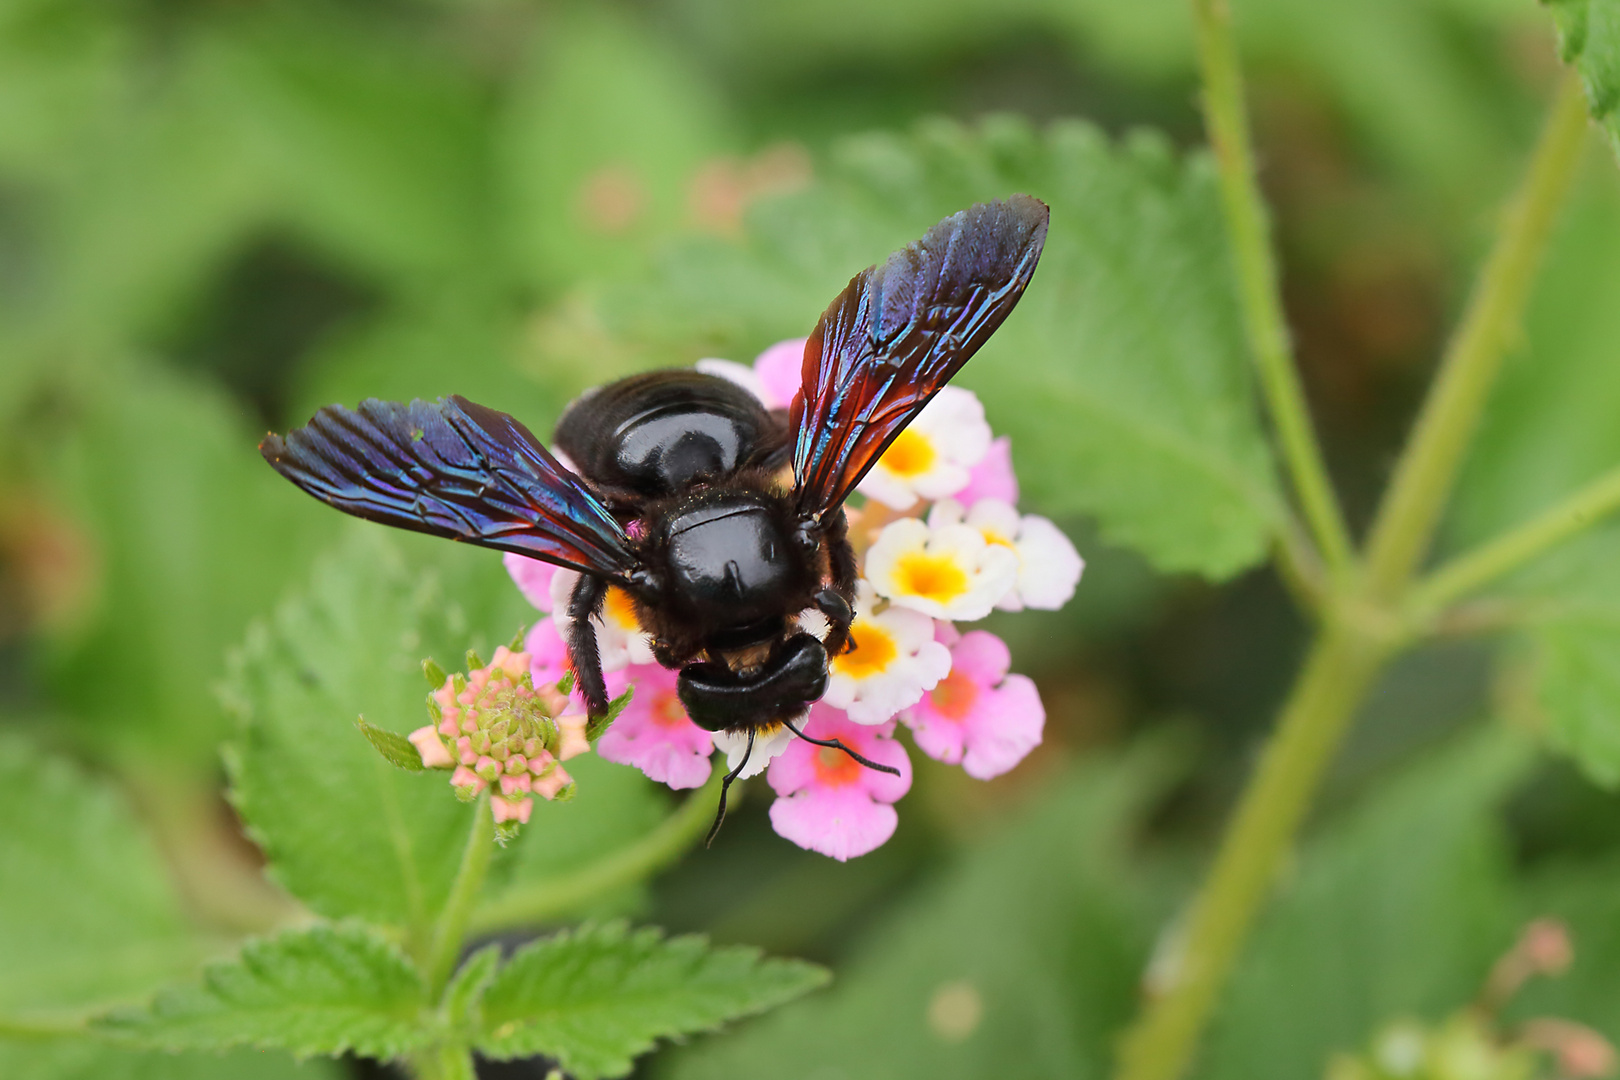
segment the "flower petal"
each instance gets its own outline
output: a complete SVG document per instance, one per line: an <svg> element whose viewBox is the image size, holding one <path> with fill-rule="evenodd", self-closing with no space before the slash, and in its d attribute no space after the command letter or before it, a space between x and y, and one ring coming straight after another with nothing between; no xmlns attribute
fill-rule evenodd
<svg viewBox="0 0 1620 1080"><path fill-rule="evenodd" d="M836 789L812 789L774 801L768 815L777 834L802 847L842 861L868 853L885 843L893 834L899 817L891 805L872 801L862 790L851 787Z"/></svg>

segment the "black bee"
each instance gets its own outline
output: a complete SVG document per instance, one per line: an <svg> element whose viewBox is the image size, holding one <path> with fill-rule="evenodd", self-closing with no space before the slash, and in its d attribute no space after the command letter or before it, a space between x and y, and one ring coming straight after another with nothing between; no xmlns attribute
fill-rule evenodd
<svg viewBox="0 0 1620 1080"><path fill-rule="evenodd" d="M787 412L768 412L746 389L689 369L632 376L585 394L563 413L553 441L578 472L567 469L514 418L455 396L433 403L366 400L355 410L330 405L284 438L270 433L259 450L276 470L314 497L355 516L551 562L582 572L569 602L570 650L581 692L593 717L609 708L591 617L599 615L611 586L627 592L660 664L679 671L678 696L695 723L710 731L747 732L750 754L756 733L783 725L804 737L796 722L825 691L829 658L847 647L857 569L842 503L888 446L1009 315L1033 274L1047 234L1048 208L1035 198L1019 195L956 212L880 265L858 273L822 316L805 347L801 390ZM823 641L798 628L797 614L817 608L831 626ZM835 740L825 743L886 772Z"/></svg>

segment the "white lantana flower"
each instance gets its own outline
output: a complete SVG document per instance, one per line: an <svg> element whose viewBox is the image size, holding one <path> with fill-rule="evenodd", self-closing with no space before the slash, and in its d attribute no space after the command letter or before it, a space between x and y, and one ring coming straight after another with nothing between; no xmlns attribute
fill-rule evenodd
<svg viewBox="0 0 1620 1080"><path fill-rule="evenodd" d="M877 592L895 605L948 621L970 621L983 618L1016 586L1021 561L1016 551L1007 545L989 543L981 531L961 522L935 528L915 518L904 518L886 525L870 548L865 559L865 575Z"/></svg>
<svg viewBox="0 0 1620 1080"><path fill-rule="evenodd" d="M969 483L971 467L983 460L992 440L992 432L985 418L983 406L973 392L948 385L941 390L893 441L856 488L859 492L896 510L906 510L920 499L935 500L957 493Z"/></svg>
<svg viewBox="0 0 1620 1080"><path fill-rule="evenodd" d="M748 755L747 765L738 775L738 779L745 779L762 773L772 760L783 752L797 736L784 725L768 733L760 732L755 735L752 753ZM726 769L728 773L737 768L747 751L749 736L746 732L717 731L712 734L714 746L726 755ZM802 730L807 717L802 715L792 722Z"/></svg>
<svg viewBox="0 0 1620 1080"><path fill-rule="evenodd" d="M931 509L928 519L929 528L939 529L964 523L980 532L989 544L1010 548L1018 554L1019 567L1015 586L995 606L1003 610L1016 611L1028 608L1055 610L1071 599L1084 569L1084 561L1068 538L1048 519L1035 515L1020 515L1010 503L997 499L978 499L969 511L952 499L942 500Z"/></svg>
<svg viewBox="0 0 1620 1080"><path fill-rule="evenodd" d="M632 598L622 589L614 585L609 588L600 617L595 620L601 667L604 672L616 671L632 664L646 664L654 662L651 636L642 629L636 618ZM568 613L570 597L580 576L577 571L561 569L552 577L550 592L552 618L563 641L568 642L572 621Z"/></svg>
<svg viewBox="0 0 1620 1080"><path fill-rule="evenodd" d="M934 619L913 610L892 605L877 613L878 597L870 582L858 581L855 608L858 614L850 626L851 648L829 661L827 690L822 700L828 705L845 710L850 720L867 725L884 723L906 708L915 705L949 673L951 662L949 648L935 640Z"/></svg>

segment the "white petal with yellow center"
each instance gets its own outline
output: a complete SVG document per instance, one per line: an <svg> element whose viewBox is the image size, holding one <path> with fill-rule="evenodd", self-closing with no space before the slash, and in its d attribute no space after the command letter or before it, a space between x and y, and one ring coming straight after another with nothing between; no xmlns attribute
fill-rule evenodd
<svg viewBox="0 0 1620 1080"><path fill-rule="evenodd" d="M1068 538L1048 519L1035 515L1020 516L1011 504L995 499L980 499L966 512L953 499L939 501L931 510L928 520L933 529L964 524L979 531L988 543L1009 547L1018 554L1019 568L1015 586L995 604L1000 609L1017 611L1026 607L1051 610L1062 607L1073 595L1084 569L1084 561Z"/></svg>
<svg viewBox="0 0 1620 1080"><path fill-rule="evenodd" d="M951 660L948 648L935 640L934 620L918 612L892 605L877 613L878 597L870 582L858 582L855 608L857 613L850 630L852 648L829 661L828 687L823 699L828 704L846 711L850 719L861 724L881 724L918 702L949 673Z"/></svg>
<svg viewBox="0 0 1620 1080"><path fill-rule="evenodd" d="M956 493L968 484L971 467L982 461L990 446L992 434L981 403L971 391L949 386L942 389L910 424L897 436L857 488L860 492L896 510L908 509L920 499L934 500Z"/></svg>
<svg viewBox="0 0 1620 1080"><path fill-rule="evenodd" d="M1018 553L1009 545L989 543L980 531L961 522L935 526L907 517L886 526L866 554L865 573L876 591L894 605L949 621L970 621L984 617L1015 586L1020 564Z"/></svg>
<svg viewBox="0 0 1620 1080"><path fill-rule="evenodd" d="M594 620L602 669L606 673L633 664L653 663L652 638L640 626L635 617L633 602L627 593L616 587L611 587L600 615ZM552 616L558 632L566 643L572 624L568 611L572 591L580 576L577 571L559 570L551 582Z"/></svg>

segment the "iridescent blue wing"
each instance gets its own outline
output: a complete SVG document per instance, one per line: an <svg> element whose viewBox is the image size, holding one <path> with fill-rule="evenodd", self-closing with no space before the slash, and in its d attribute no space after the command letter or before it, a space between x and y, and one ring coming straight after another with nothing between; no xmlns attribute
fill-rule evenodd
<svg viewBox="0 0 1620 1080"><path fill-rule="evenodd" d="M792 425L796 433L794 460L798 513L811 518L841 504L887 447L996 330L1018 302L1040 258L1050 217L1046 204L1024 194L1002 201L976 204L941 221L917 241L856 276L823 315L805 348L801 391L792 406Z"/></svg>
<svg viewBox="0 0 1620 1080"><path fill-rule="evenodd" d="M325 406L304 426L281 436L269 434L260 445L261 454L276 470L306 492L344 512L373 521L536 558L623 582L638 565L622 528L575 475L566 469L515 418L455 396L438 402L413 401L408 404L368 398L355 411L339 406Z"/></svg>

